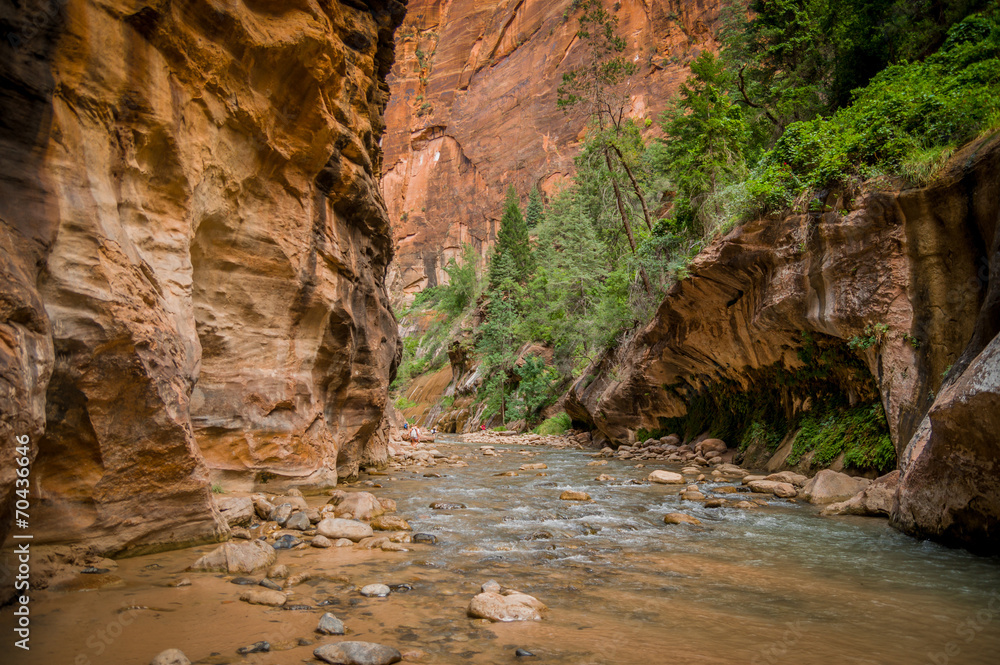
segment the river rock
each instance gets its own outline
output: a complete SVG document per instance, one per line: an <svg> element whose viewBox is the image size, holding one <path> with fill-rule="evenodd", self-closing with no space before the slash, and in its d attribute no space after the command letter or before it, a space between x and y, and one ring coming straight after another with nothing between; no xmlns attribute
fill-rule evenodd
<svg viewBox="0 0 1000 665"><path fill-rule="evenodd" d="M547 469L547 465L544 463L532 463L528 464L522 464L518 469L522 471L531 470L540 470Z"/></svg>
<svg viewBox="0 0 1000 665"><path fill-rule="evenodd" d="M294 507L289 503L283 503L276 506L270 513L267 519L275 522L281 526L284 526L294 510Z"/></svg>
<svg viewBox="0 0 1000 665"><path fill-rule="evenodd" d="M289 550L294 548L303 543L303 541L290 534L283 534L275 540L272 547L276 550Z"/></svg>
<svg viewBox="0 0 1000 665"><path fill-rule="evenodd" d="M248 497L218 497L214 500L224 520L228 523L230 527L245 526L249 525L253 521L255 514L255 508L252 500Z"/></svg>
<svg viewBox="0 0 1000 665"><path fill-rule="evenodd" d="M371 526L374 530L387 531L408 531L412 529L406 520L399 516L389 515L383 515L375 518L371 522Z"/></svg>
<svg viewBox="0 0 1000 665"><path fill-rule="evenodd" d="M385 512L388 513L396 512L397 508L397 504L394 500L386 498L377 498L380 504Z"/></svg>
<svg viewBox="0 0 1000 665"><path fill-rule="evenodd" d="M391 590L387 585L375 583L377 584L370 584L363 587L360 590L361 595L368 597L384 597L390 594Z"/></svg>
<svg viewBox="0 0 1000 665"><path fill-rule="evenodd" d="M710 438L702 441L695 446L695 452L707 459L708 458L723 454L728 451L728 447L726 443L719 439Z"/></svg>
<svg viewBox="0 0 1000 665"><path fill-rule="evenodd" d="M432 502L429 507L434 510L453 510L466 509L466 505L461 503L439 502Z"/></svg>
<svg viewBox="0 0 1000 665"><path fill-rule="evenodd" d="M209 553L199 558L189 570L207 572L211 571L226 572L233 574L249 574L259 569L272 565L276 561L277 555L272 546L259 540L244 542L231 542L225 543Z"/></svg>
<svg viewBox="0 0 1000 665"><path fill-rule="evenodd" d="M753 474L747 474L742 477L742 485L748 485L752 482L764 480L766 479L766 476Z"/></svg>
<svg viewBox="0 0 1000 665"><path fill-rule="evenodd" d="M251 589L241 593L239 599L244 602L252 604L271 606L277 607L284 605L287 601L286 595L278 591L267 589Z"/></svg>
<svg viewBox="0 0 1000 665"><path fill-rule="evenodd" d="M682 513L674 512L666 514L663 519L664 523L672 525L682 524L701 525L700 520L691 516Z"/></svg>
<svg viewBox="0 0 1000 665"><path fill-rule="evenodd" d="M856 478L828 469L819 472L802 487L801 496L813 504L828 504L848 500L866 487L870 481L863 478Z"/></svg>
<svg viewBox="0 0 1000 665"><path fill-rule="evenodd" d="M345 641L321 646L314 650L315 657L331 665L388 665L399 662L403 656L398 650L384 645L374 643L355 641Z"/></svg>
<svg viewBox="0 0 1000 665"><path fill-rule="evenodd" d="M350 492L336 504L335 516L359 520L370 520L386 512L376 497L368 492Z"/></svg>
<svg viewBox="0 0 1000 665"><path fill-rule="evenodd" d="M494 593L499 594L502 588L500 584L494 580L490 579L481 586L481 593Z"/></svg>
<svg viewBox="0 0 1000 665"><path fill-rule="evenodd" d="M345 538L350 540L356 542L373 535L373 530L371 526L362 522L356 520L337 518L327 518L320 521L316 528L319 535L334 539L338 539Z"/></svg>
<svg viewBox="0 0 1000 665"><path fill-rule="evenodd" d="M562 492L559 498L565 501L590 501L591 499L590 495L581 491L567 490Z"/></svg>
<svg viewBox="0 0 1000 665"><path fill-rule="evenodd" d="M467 612L470 617L486 619L495 622L525 621L530 620L536 621L541 620L541 612L547 609L545 605L532 596L515 591L509 591L503 594L494 592L482 592L474 597L470 603Z"/></svg>
<svg viewBox="0 0 1000 665"><path fill-rule="evenodd" d="M268 520L271 512L275 509L275 505L268 500L263 494L254 494L250 497L254 507L255 511L258 517L263 520Z"/></svg>
<svg viewBox="0 0 1000 665"><path fill-rule="evenodd" d="M848 500L827 505L820 513L824 515L854 515L887 517L891 514L894 498L898 485L900 472L896 470L873 481L863 490Z"/></svg>
<svg viewBox="0 0 1000 665"><path fill-rule="evenodd" d="M594 460L596 461L589 462L587 465L588 467L605 466L609 463L605 460Z"/></svg>
<svg viewBox="0 0 1000 665"><path fill-rule="evenodd" d="M704 494L699 491L683 491L680 496L683 500L694 501L701 501L706 498Z"/></svg>
<svg viewBox="0 0 1000 665"><path fill-rule="evenodd" d="M651 482L661 484L682 484L685 482L684 477L680 474L658 469L650 473L647 479Z"/></svg>
<svg viewBox="0 0 1000 665"><path fill-rule="evenodd" d="M149 665L191 665L191 661L186 656L183 652L177 649L168 649L163 651L153 658Z"/></svg>
<svg viewBox="0 0 1000 665"><path fill-rule="evenodd" d="M285 528L290 529L303 531L307 530L312 526L308 515L305 512L299 511L293 513L288 519L285 524Z"/></svg>
<svg viewBox="0 0 1000 665"><path fill-rule="evenodd" d="M772 494L780 498L793 498L799 493L791 483L768 480L756 480L749 483L748 486L752 492L767 494Z"/></svg>
<svg viewBox="0 0 1000 665"><path fill-rule="evenodd" d="M333 546L333 543L326 537L322 535L315 535L310 542L310 546L318 548L329 548Z"/></svg>
<svg viewBox="0 0 1000 665"><path fill-rule="evenodd" d="M241 655L246 655L256 653L265 653L270 652L271 646L269 642L265 641L260 641L250 645L237 649L237 653Z"/></svg>
<svg viewBox="0 0 1000 665"><path fill-rule="evenodd" d="M616 478L607 474L601 474L594 480L601 482L607 482L616 480Z"/></svg>
<svg viewBox="0 0 1000 665"><path fill-rule="evenodd" d="M764 480L791 484L797 488L803 487L809 479L807 476L789 471L783 471L768 475Z"/></svg>
<svg viewBox="0 0 1000 665"><path fill-rule="evenodd" d="M437 537L432 534L424 533L417 533L412 536L412 542L417 543L430 544L432 545L437 543Z"/></svg>
<svg viewBox="0 0 1000 665"><path fill-rule="evenodd" d="M268 571L267 576L270 579L285 579L289 577L290 573L288 566L283 564L275 565Z"/></svg>
<svg viewBox="0 0 1000 665"><path fill-rule="evenodd" d="M343 622L331 613L324 613L320 619L317 627L316 632L327 635L345 635L345 627Z"/></svg>

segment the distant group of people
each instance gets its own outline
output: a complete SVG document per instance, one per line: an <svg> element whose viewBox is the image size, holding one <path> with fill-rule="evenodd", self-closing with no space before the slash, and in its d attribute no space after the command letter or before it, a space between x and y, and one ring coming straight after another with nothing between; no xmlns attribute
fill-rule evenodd
<svg viewBox="0 0 1000 665"><path fill-rule="evenodd" d="M419 428L415 425L411 427L408 422L404 422L403 428L404 432L408 432L408 434L404 434L404 438L409 437L411 444L415 444L419 443L421 434ZM436 434L436 426L429 431L432 435Z"/></svg>

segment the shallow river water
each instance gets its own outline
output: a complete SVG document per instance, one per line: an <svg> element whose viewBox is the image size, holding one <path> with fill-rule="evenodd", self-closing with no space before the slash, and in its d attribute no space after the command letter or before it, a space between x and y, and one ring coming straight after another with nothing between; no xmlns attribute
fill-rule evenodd
<svg viewBox="0 0 1000 665"><path fill-rule="evenodd" d="M207 547L122 560L107 580L80 580L89 585L111 583L97 590L48 590L36 599L31 654L0 658L5 663L145 665L161 649L180 647L194 662L285 664L311 662L314 646L346 638L320 637L312 632L322 611L332 611L348 625L349 637L425 652L419 663L514 663L517 647L534 652L533 662L571 665L688 663L811 664L1000 664L1000 562L904 537L877 518L821 518L814 507L777 500L760 510L710 509L680 499L675 487L625 484L665 465L609 461L608 466L588 467L592 456L580 451L512 447L498 458L483 458L477 446L452 439L436 443L441 452L466 455L471 467L392 472L392 477L375 477L377 496L393 498L416 532L435 533L438 545L411 545L408 553L367 552L351 548L281 552L278 562L317 576L295 588L290 602L312 609L290 610L250 606L236 600L241 589L222 575L183 572ZM488 578L537 597L551 608L543 621L494 625L465 617L468 602ZM360 597L355 588L372 582L412 586L380 600ZM704 527L664 525L663 515L677 510L699 518ZM236 648L264 639L272 643L271 653L237 656ZM594 501L583 503L558 500L563 489L586 490ZM544 462L546 471L519 471L516 477L496 477L527 462ZM461 502L465 510L430 511L433 501ZM182 576L192 580L191 586L172 588L167 583ZM596 482L599 473L614 475L615 482ZM423 477L427 471L443 474L441 478Z"/></svg>

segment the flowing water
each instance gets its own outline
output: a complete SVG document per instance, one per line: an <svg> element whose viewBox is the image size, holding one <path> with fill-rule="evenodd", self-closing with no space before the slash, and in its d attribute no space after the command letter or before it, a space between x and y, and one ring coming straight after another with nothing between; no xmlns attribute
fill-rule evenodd
<svg viewBox="0 0 1000 665"><path fill-rule="evenodd" d="M310 663L315 645L344 639L313 634L320 613L329 610L345 621L352 638L425 652L419 663L513 663L517 647L533 652L538 663L571 664L747 663L752 664L994 664L1000 662L1000 562L904 537L879 519L819 517L814 507L777 500L760 510L712 509L679 499L676 487L626 484L663 465L609 461L608 466L588 467L591 457L582 451L512 448L496 458L482 458L476 446L453 439L437 443L441 452L465 455L471 467L395 472L378 478L377 496L393 498L416 531L436 534L438 545L413 545L408 553L367 552L352 548L282 552L278 562L317 576L297 587L289 603L307 606L307 610L270 609L234 601L242 589L221 575L182 572L207 547L123 560L100 590L48 590L35 603L32 653L2 662L145 665L159 650L177 646L198 663ZM537 597L551 608L542 622L491 624L464 615L469 601L488 578ZM355 588L373 582L412 586L382 599L361 598ZM662 515L678 510L699 518L703 527L664 525ZM272 652L238 657L236 648L264 639L272 643ZM563 489L586 490L594 501L583 503L558 500ZM545 462L546 471L520 471L517 477L495 476L527 462ZM461 502L466 510L429 510L432 501ZM165 584L186 575L193 585L174 589ZM615 482L596 482L599 473L614 475ZM442 474L442 478L423 477L427 470Z"/></svg>

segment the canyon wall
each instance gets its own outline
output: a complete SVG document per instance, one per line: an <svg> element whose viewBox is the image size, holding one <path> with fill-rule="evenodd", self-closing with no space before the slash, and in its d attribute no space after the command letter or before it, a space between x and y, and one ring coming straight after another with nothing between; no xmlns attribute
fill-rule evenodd
<svg viewBox="0 0 1000 665"><path fill-rule="evenodd" d="M736 391L764 391L794 407L804 406L793 389L773 382L774 369L795 370L805 366L799 353L808 338L841 345L853 338L878 338L860 353L883 403L902 472L893 521L909 533L996 553L1000 545L1000 286L1000 139L995 137L966 146L931 185L885 191L830 192L823 201L830 212L794 214L751 222L706 249L690 264L690 276L674 286L649 324L625 348L605 358L576 383L567 399L567 412L616 441L633 441L639 429L657 429L664 418L685 416L691 396L718 384ZM848 393L864 390L863 382L844 376L841 384Z"/></svg>
<svg viewBox="0 0 1000 665"><path fill-rule="evenodd" d="M0 272L0 449L6 460L0 466L0 541L8 534L15 484L13 464L15 435L31 438L31 526L36 542L83 542L107 553L132 553L224 537L228 529L212 503L211 484L327 486L386 455L384 412L388 386L400 353L396 323L384 281L393 252L389 222L378 184L394 30L405 17L405 4L395 0L195 1L149 0L29 0L0 8Z"/></svg>
<svg viewBox="0 0 1000 665"><path fill-rule="evenodd" d="M399 249L391 271L390 291L404 299L447 278L442 267L461 252L462 243L471 243L484 254L496 235L504 192L512 184L523 197L535 183L549 195L569 181L586 123L578 112L564 114L556 105L556 91L565 73L582 64L587 46L576 35L579 26L575 0L411 0L407 20L398 33L397 61L389 81L393 91L386 114L389 130L384 138L385 168L382 186ZM640 69L629 89L632 117L654 120L689 73L686 65L704 49L715 49L714 31L720 17L718 0L649 2L645 0L625 0L613 4L627 48L625 53Z"/></svg>

